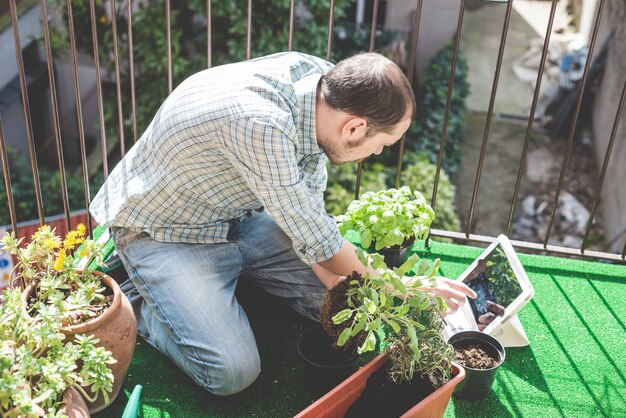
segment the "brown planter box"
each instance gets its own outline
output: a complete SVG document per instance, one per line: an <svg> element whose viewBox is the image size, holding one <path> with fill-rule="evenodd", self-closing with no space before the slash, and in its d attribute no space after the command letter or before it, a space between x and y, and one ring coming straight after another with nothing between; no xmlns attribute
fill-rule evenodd
<svg viewBox="0 0 626 418"><path fill-rule="evenodd" d="M351 406L360 396L364 389L371 374L384 365L388 358L388 354L380 354L328 393L298 414L295 418L343 418ZM400 418L415 418L420 417L441 418L444 414L455 387L465 376L465 370L453 362L453 378L430 395L422 400L404 414Z"/></svg>

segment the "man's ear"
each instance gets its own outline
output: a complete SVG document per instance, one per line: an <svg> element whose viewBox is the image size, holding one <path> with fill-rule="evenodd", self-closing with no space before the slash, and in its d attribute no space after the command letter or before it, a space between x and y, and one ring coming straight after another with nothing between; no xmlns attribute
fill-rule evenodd
<svg viewBox="0 0 626 418"><path fill-rule="evenodd" d="M359 140L365 136L367 132L368 128L368 123L366 118L349 115L344 121L341 131L341 135L347 142L351 142Z"/></svg>

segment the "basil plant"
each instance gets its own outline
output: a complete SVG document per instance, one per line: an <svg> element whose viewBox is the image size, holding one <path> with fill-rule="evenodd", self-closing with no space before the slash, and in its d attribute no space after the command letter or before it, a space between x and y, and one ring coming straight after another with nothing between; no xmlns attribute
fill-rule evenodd
<svg viewBox="0 0 626 418"><path fill-rule="evenodd" d="M349 206L346 213L337 217L339 230L343 234L350 230L356 231L360 234L361 246L366 249L373 245L375 251L390 247L408 245L416 239L425 239L430 231L430 226L435 218L435 213L422 194L416 191L412 191L407 185L398 189L391 189L374 192L366 192L358 200L354 200Z"/></svg>

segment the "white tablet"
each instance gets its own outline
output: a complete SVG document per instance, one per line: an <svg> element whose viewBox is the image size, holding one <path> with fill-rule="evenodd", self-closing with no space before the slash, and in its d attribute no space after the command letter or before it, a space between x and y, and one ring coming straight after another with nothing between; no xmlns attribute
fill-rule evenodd
<svg viewBox="0 0 626 418"><path fill-rule="evenodd" d="M468 298L466 303L456 312L446 316L447 327L445 333L450 336L462 330L478 330L494 336L534 295L534 290L507 236L501 235L457 278L462 281L477 293L477 299Z"/></svg>

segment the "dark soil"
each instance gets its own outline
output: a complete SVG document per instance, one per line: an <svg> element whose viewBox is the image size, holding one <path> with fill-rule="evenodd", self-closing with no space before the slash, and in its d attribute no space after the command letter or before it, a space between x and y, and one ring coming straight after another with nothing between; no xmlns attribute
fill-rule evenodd
<svg viewBox="0 0 626 418"><path fill-rule="evenodd" d="M481 348L476 346L470 346L467 348L463 348L455 349L454 361L459 364L466 367L479 370L488 369L495 367L500 363L485 351Z"/></svg>
<svg viewBox="0 0 626 418"><path fill-rule="evenodd" d="M367 382L365 389L359 398L347 412L346 418L396 418L401 416L419 402L435 391L434 387L427 376L416 377L410 382L406 382L399 384L394 383L389 380L387 374L387 367L382 367L371 375Z"/></svg>
<svg viewBox="0 0 626 418"><path fill-rule="evenodd" d="M338 338L342 331L352 323L350 319L341 324L335 325L332 320L332 317L341 311L348 308L347 297L347 293L351 286L350 281L355 280L362 281L361 275L354 271L351 276L331 289L327 294L324 300L320 313L320 320L322 326L333 342L333 347L337 349L342 349L346 351L353 352L363 341L366 335L363 331L354 337L350 338L343 347L338 347L336 344Z"/></svg>

